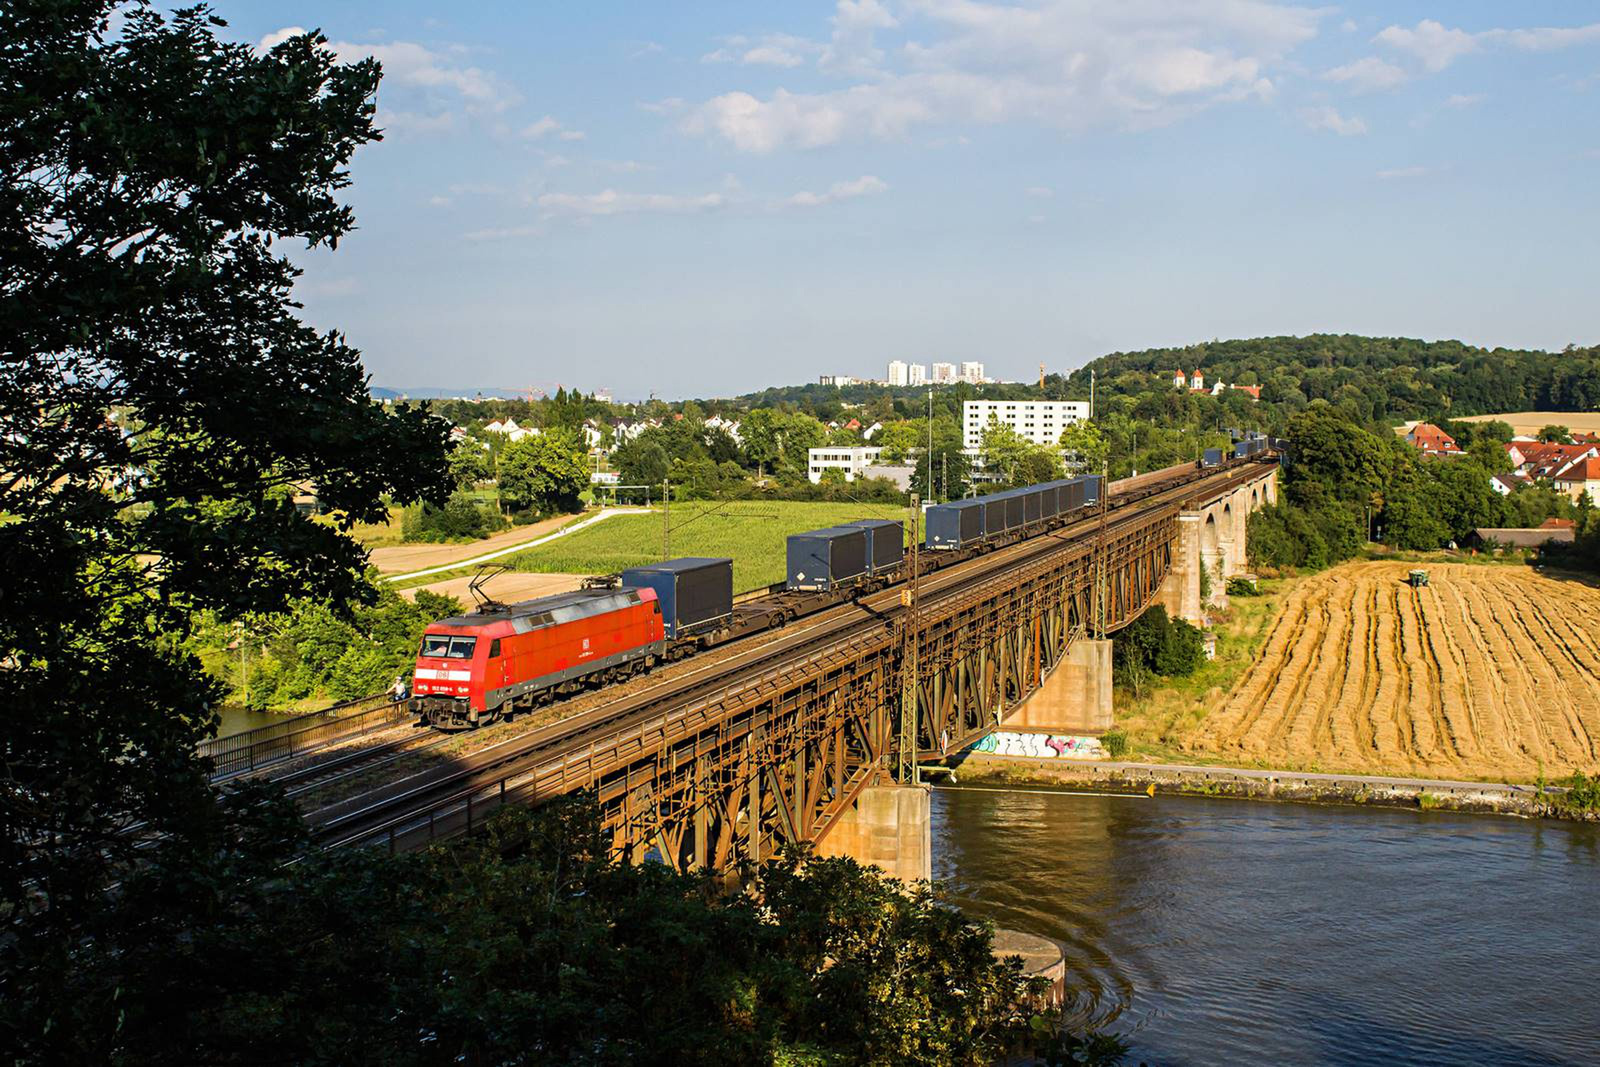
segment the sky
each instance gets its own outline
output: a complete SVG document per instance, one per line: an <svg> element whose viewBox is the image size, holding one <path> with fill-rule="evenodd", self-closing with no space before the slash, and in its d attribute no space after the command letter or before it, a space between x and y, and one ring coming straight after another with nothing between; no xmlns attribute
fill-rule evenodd
<svg viewBox="0 0 1600 1067"><path fill-rule="evenodd" d="M375 384L394 388L609 389L619 398L721 396L833 374L881 378L886 362L984 361L991 376L1017 381L1073 368L1102 353L1227 338L1329 331L1463 340L1487 346L1552 348L1600 341L1600 4L1447 2L1309 6L1251 0L839 0L835 3L422 3L409 0L218 0L231 36L266 47L299 29L320 29L344 59L375 55L385 67L377 114L386 137L357 153L349 197L360 227L334 251L299 254L306 318L359 346Z"/></svg>

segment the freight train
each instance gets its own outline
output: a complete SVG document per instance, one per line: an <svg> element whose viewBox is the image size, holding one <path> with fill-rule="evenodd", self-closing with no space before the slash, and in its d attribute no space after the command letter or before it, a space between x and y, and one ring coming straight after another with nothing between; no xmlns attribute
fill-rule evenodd
<svg viewBox="0 0 1600 1067"><path fill-rule="evenodd" d="M474 728L589 687L618 681L680 657L884 588L896 579L906 560L903 524L891 520L865 519L789 536L786 554L786 579L757 598L735 604L731 559L698 557L669 560L586 581L585 589L507 605L489 599L473 587L480 606L469 614L438 620L426 628L416 662L408 709L418 716L418 725L446 729ZM1079 519L1101 507L1104 480L1097 475L1056 481L928 507L925 512L927 569L937 569ZM1218 466L1247 461L1253 451L1217 460Z"/></svg>

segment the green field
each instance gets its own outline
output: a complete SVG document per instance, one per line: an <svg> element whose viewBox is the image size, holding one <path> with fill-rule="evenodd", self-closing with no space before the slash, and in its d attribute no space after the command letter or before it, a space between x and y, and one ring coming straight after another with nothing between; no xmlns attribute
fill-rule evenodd
<svg viewBox="0 0 1600 1067"><path fill-rule="evenodd" d="M672 556L725 556L733 558L735 591L744 591L784 580L785 540L789 534L865 518L906 519L905 509L881 504L743 501L726 503L675 503L670 510ZM541 547L501 559L512 571L593 574L614 573L628 567L659 561L662 555L662 516L659 512L648 515L619 515Z"/></svg>

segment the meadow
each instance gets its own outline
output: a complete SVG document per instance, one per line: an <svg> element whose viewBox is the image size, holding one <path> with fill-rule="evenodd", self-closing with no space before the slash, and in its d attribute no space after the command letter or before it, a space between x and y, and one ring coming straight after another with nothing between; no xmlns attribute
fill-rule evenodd
<svg viewBox="0 0 1600 1067"><path fill-rule="evenodd" d="M734 559L734 587L741 592L784 580L786 538L791 534L857 519L877 518L905 520L906 509L880 504L757 501L673 503L669 511L671 556L725 556ZM546 545L501 559L510 570L545 573L605 574L662 559L664 518L660 513L617 516Z"/></svg>

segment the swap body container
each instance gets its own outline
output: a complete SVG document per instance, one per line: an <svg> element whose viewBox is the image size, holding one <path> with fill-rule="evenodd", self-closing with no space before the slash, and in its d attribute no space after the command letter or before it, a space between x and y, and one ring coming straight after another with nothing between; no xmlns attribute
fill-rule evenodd
<svg viewBox="0 0 1600 1067"><path fill-rule="evenodd" d="M903 524L899 521L876 519L864 519L843 523L843 527L860 527L868 532L868 550L867 554L868 572L874 575L890 572L900 566L904 558L905 537Z"/></svg>
<svg viewBox="0 0 1600 1067"><path fill-rule="evenodd" d="M653 589L661 606L666 636L675 639L712 629L732 616L733 587L732 560L727 558L685 557L622 571L621 584L625 587Z"/></svg>
<svg viewBox="0 0 1600 1067"><path fill-rule="evenodd" d="M868 572L868 530L858 526L838 526L791 535L787 540L787 588L793 590L826 591L859 578Z"/></svg>
<svg viewBox="0 0 1600 1067"><path fill-rule="evenodd" d="M929 507L925 513L926 534L925 545L931 550L957 549L982 540L984 533L984 502L982 498L949 502Z"/></svg>
<svg viewBox="0 0 1600 1067"><path fill-rule="evenodd" d="M1202 465L1208 467L1215 467L1221 465L1223 458L1223 453L1221 449L1217 448L1204 449Z"/></svg>

